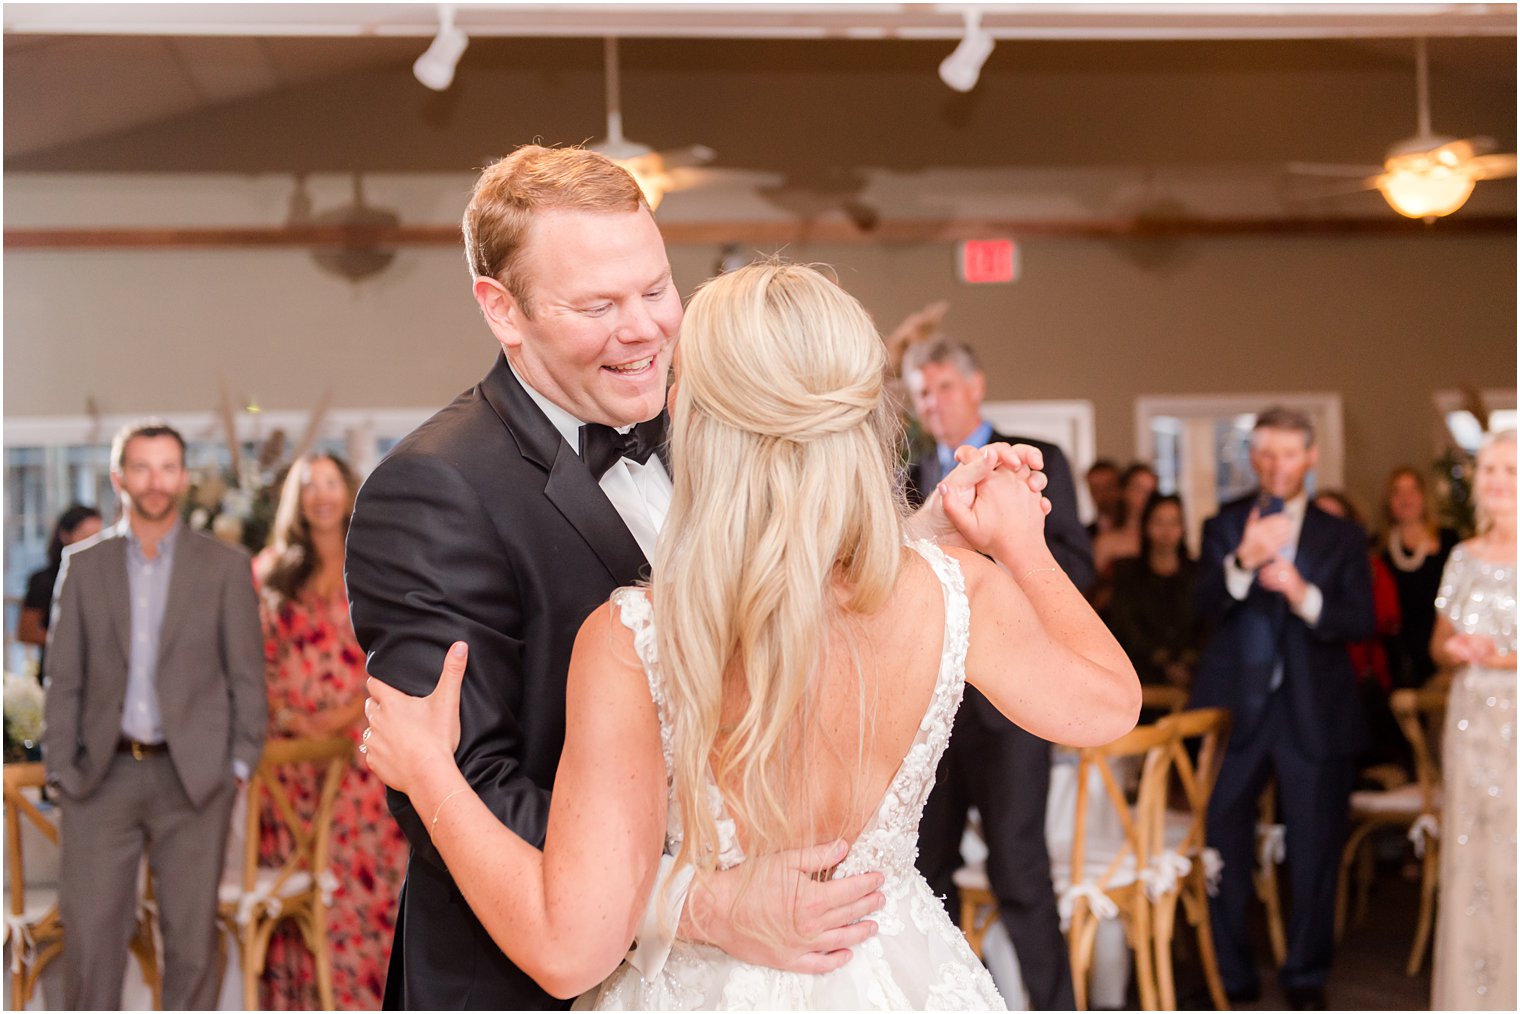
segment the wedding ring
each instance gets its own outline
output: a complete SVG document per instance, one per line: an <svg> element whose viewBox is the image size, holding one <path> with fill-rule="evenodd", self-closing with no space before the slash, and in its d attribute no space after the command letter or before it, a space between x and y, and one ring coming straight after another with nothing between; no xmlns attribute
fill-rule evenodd
<svg viewBox="0 0 1520 1014"><path fill-rule="evenodd" d="M367 743L360 742L362 743L359 746L358 750L360 754L367 754Z"/></svg>
<svg viewBox="0 0 1520 1014"><path fill-rule="evenodd" d="M371 736L372 731L372 727L367 726L362 735L362 741L367 743Z"/></svg>

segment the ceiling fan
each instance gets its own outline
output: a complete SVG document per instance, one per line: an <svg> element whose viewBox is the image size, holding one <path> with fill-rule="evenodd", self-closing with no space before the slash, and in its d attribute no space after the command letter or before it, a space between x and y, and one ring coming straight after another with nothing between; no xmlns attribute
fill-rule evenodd
<svg viewBox="0 0 1520 1014"><path fill-rule="evenodd" d="M597 151L627 169L639 185L651 210L656 209L666 193L690 188L706 182L705 174L695 168L709 163L715 156L714 151L702 144L657 152L649 146L626 138L623 133L620 99L620 78L617 37L607 37L604 41L606 73L607 132L605 137L589 146L590 150Z"/></svg>
<svg viewBox="0 0 1520 1014"><path fill-rule="evenodd" d="M1430 122L1426 39L1419 37L1416 41L1416 74L1418 107L1417 134L1390 147L1381 167L1308 163L1290 163L1289 171L1301 175L1340 177L1362 177L1359 189L1378 189L1392 208L1403 216L1431 221L1454 212L1464 204L1479 180L1513 177L1516 173L1516 154L1494 154L1495 142L1487 137L1454 138L1433 133Z"/></svg>

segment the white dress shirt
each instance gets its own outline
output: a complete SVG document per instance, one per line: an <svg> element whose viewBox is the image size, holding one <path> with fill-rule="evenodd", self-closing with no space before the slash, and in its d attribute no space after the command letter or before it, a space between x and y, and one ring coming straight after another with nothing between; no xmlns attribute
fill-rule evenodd
<svg viewBox="0 0 1520 1014"><path fill-rule="evenodd" d="M673 483L657 455L652 455L646 463L640 464L626 458L619 458L599 480L599 484L635 539L648 560L653 561L657 537L668 513L673 492ZM512 372L527 393L573 450L579 455L579 429L584 424L568 411L549 400L528 384L513 367ZM619 432L628 432L632 425L619 428Z"/></svg>

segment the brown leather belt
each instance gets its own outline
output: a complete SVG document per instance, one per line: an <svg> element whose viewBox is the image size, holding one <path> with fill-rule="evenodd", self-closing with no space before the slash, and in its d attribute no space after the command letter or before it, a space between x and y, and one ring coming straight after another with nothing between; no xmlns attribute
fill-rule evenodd
<svg viewBox="0 0 1520 1014"><path fill-rule="evenodd" d="M167 752L168 748L166 743L144 743L125 737L119 739L117 749L119 753L130 753L134 760L142 760L146 757Z"/></svg>

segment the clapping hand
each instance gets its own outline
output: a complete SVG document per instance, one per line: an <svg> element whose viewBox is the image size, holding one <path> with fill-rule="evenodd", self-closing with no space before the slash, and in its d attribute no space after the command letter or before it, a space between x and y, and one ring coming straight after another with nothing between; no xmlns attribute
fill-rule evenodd
<svg viewBox="0 0 1520 1014"><path fill-rule="evenodd" d="M1257 581L1263 588L1283 595L1291 605L1297 606L1302 602L1308 589L1308 584L1293 563L1281 558L1273 558L1257 571Z"/></svg>
<svg viewBox="0 0 1520 1014"><path fill-rule="evenodd" d="M1271 561L1293 539L1292 523L1286 513L1281 512L1263 517L1258 507L1253 507L1247 519L1241 541L1235 552L1236 559L1240 566L1247 570L1257 570Z"/></svg>
<svg viewBox="0 0 1520 1014"><path fill-rule="evenodd" d="M1496 663L1500 657L1493 640L1480 634L1468 633L1458 633L1447 639L1442 646L1443 652L1460 664L1497 667Z"/></svg>
<svg viewBox="0 0 1520 1014"><path fill-rule="evenodd" d="M372 677L365 682L369 697L365 704L365 715L369 723L360 748L371 770L393 789L406 794L421 773L436 765L451 765L460 737L460 690L468 658L468 646L462 641L453 644L447 653L439 680L433 692L425 697L413 697Z"/></svg>

